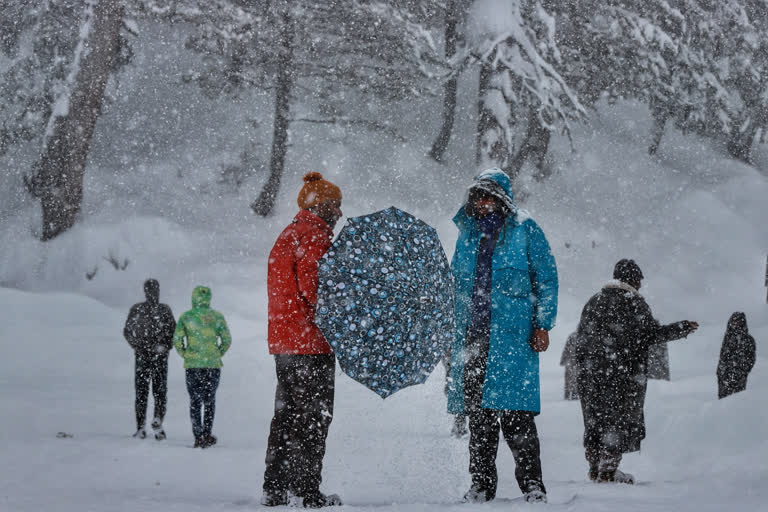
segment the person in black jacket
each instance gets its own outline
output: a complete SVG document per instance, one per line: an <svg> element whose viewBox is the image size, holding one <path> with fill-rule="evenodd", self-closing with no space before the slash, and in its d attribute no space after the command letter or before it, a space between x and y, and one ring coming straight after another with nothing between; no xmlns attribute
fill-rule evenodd
<svg viewBox="0 0 768 512"><path fill-rule="evenodd" d="M754 339L748 332L746 317L743 312L735 312L730 316L721 349L719 363L717 368L718 388L718 398L721 399L732 394L745 390L748 375L754 366L756 359L756 344Z"/></svg>
<svg viewBox="0 0 768 512"><path fill-rule="evenodd" d="M133 437L146 438L145 424L149 389L151 382L154 398L154 416L152 427L157 440L166 439L162 424L166 410L167 390L168 354L173 345L173 337L176 325L173 313L168 305L159 302L159 282L153 278L144 282L145 301L134 305L130 311L124 329L124 337L135 352L135 409L137 429Z"/></svg>
<svg viewBox="0 0 768 512"><path fill-rule="evenodd" d="M588 301L583 310L578 329L577 359L579 368L578 387L585 427L584 438L585 455L588 462L590 480L601 482L615 481L633 483L634 477L617 469L623 454L639 450L645 431L643 410L647 380L648 349L656 344L686 337L698 328L698 323L686 320L663 326L654 318L648 305L639 292L643 275L638 265L632 260L622 259L616 264L613 275L614 279Z"/></svg>

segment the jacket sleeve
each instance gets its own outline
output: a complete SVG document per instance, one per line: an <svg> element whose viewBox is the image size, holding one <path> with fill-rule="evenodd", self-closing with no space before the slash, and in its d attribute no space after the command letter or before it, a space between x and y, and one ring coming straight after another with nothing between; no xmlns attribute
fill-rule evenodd
<svg viewBox="0 0 768 512"><path fill-rule="evenodd" d="M176 325L175 331L173 337L173 344L177 352L183 357L186 351L185 344L186 331L184 325L183 314Z"/></svg>
<svg viewBox="0 0 768 512"><path fill-rule="evenodd" d="M160 343L164 347L169 350L173 347L176 324L175 318L169 306L164 305L162 318L163 326Z"/></svg>
<svg viewBox="0 0 768 512"><path fill-rule="evenodd" d="M318 276L318 260L323 256L330 246L330 241L324 235L316 234L312 234L302 237L296 250L296 271L298 287L300 294L310 305L315 306L317 302Z"/></svg>
<svg viewBox="0 0 768 512"><path fill-rule="evenodd" d="M558 278L555 260L545 235L538 225L532 220L527 220L528 234L528 262L532 288L535 299L533 320L535 328L550 330L554 327L557 313L558 299Z"/></svg>
<svg viewBox="0 0 768 512"><path fill-rule="evenodd" d="M635 318L638 320L638 340L647 347L656 344L663 343L683 338L689 334L684 321L662 325L653 317L650 308L645 300L641 298L637 303Z"/></svg>
<svg viewBox="0 0 768 512"><path fill-rule="evenodd" d="M138 345L138 340L136 335L136 331L138 318L138 308L135 304L130 310L124 328L124 337L130 346L135 350Z"/></svg>
<svg viewBox="0 0 768 512"><path fill-rule="evenodd" d="M219 348L221 355L223 356L231 346L232 338L225 319L223 315L219 314L217 321L217 334L221 340Z"/></svg>

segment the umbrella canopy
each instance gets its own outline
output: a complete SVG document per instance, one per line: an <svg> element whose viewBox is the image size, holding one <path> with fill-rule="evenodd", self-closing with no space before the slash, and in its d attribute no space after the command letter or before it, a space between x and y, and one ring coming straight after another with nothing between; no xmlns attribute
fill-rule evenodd
<svg viewBox="0 0 768 512"><path fill-rule="evenodd" d="M348 219L340 234L319 264L319 280L316 322L332 348L344 372L384 398L405 387L425 381L453 339L453 287L449 266L436 231L424 222L394 207L371 214Z"/></svg>

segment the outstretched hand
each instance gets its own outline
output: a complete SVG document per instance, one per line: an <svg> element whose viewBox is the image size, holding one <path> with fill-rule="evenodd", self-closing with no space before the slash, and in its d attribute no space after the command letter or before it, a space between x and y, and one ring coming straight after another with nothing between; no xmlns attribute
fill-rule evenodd
<svg viewBox="0 0 768 512"><path fill-rule="evenodd" d="M685 333L685 337L691 334L697 330L699 326L698 322L692 321L684 320L680 322L680 323L682 329Z"/></svg>
<svg viewBox="0 0 768 512"><path fill-rule="evenodd" d="M532 349L537 352L542 352L546 351L549 345L549 340L548 331L544 329L534 329L529 342Z"/></svg>

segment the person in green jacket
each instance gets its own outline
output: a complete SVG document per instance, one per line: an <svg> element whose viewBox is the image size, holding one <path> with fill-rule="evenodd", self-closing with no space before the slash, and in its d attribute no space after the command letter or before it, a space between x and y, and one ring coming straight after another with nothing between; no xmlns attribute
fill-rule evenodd
<svg viewBox="0 0 768 512"><path fill-rule="evenodd" d="M223 356L231 345L231 336L223 315L210 308L211 298L211 289L202 285L194 289L192 296L192 309L182 314L177 324L174 336L174 347L183 358L186 371L186 384L190 397L190 413L195 441L194 447L207 448L216 444L217 438L211 434L215 411L215 396L219 382ZM205 410L201 421L203 405Z"/></svg>

